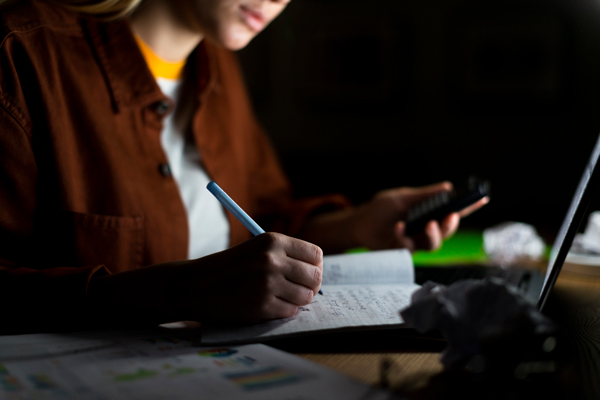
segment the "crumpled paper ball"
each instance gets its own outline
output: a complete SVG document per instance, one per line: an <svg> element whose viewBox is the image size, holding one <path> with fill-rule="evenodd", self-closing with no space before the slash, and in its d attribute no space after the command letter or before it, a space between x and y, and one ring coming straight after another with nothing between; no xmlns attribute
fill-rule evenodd
<svg viewBox="0 0 600 400"><path fill-rule="evenodd" d="M528 224L517 222L506 222L501 224L485 229L483 233L483 244L484 250L494 264L504 266L517 264L523 262L540 260L544 255L546 246L544 242L538 234L534 227Z"/></svg>
<svg viewBox="0 0 600 400"><path fill-rule="evenodd" d="M591 254L596 255L600 254L600 211L595 211L589 214L587 225L584 232L580 234L577 234L572 245L571 251L582 254Z"/></svg>
<svg viewBox="0 0 600 400"><path fill-rule="evenodd" d="M447 340L448 344L441 354L440 360L446 369L451 370L465 367L475 359L499 368L501 364L514 366L520 362L527 353L552 350L547 348L547 339L552 338L556 331L556 326L515 290L505 285L503 281L497 278L488 278L484 280L466 280L458 281L447 287L430 281L426 283L412 295L411 305L399 312L407 326L423 333L438 329Z"/></svg>

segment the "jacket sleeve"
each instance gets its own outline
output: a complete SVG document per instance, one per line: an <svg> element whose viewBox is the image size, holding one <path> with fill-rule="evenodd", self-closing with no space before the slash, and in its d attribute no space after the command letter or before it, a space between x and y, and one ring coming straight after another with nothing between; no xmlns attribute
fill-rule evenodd
<svg viewBox="0 0 600 400"><path fill-rule="evenodd" d="M26 126L18 111L0 93L0 303L4 308L0 333L35 331L48 331L73 328L87 318L85 313L87 284L93 275L110 273L101 265L77 268L56 266L45 254L47 250L36 223L39 218L38 183L39 172L34 154L31 137L26 133ZM42 230L51 232L51 228Z"/></svg>
<svg viewBox="0 0 600 400"><path fill-rule="evenodd" d="M263 225L271 230L285 233L295 237L310 217L319 213L350 207L351 203L346 197L340 194L328 194L304 198L294 198L291 185L284 173L276 154L266 134L257 126L254 132L254 140L255 148L252 161L252 181L250 189L255 200L257 218L262 221Z"/></svg>

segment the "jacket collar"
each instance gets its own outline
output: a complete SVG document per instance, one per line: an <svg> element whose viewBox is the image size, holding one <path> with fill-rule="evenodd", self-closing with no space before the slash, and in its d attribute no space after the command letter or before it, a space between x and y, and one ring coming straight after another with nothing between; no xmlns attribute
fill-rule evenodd
<svg viewBox="0 0 600 400"><path fill-rule="evenodd" d="M84 19L84 28L87 32L111 96L114 110L118 113L123 108L148 106L166 99L148 68L135 40L131 27L127 19L122 19L106 23L92 19ZM206 97L215 85L217 69L215 65L214 48L204 40L192 54L192 62L188 62L187 68L194 68L196 74L190 74L196 77L194 80L200 100Z"/></svg>

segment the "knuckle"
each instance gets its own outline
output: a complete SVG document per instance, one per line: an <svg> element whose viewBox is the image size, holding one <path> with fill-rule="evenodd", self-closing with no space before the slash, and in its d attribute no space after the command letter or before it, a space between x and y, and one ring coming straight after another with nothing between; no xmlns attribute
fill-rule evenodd
<svg viewBox="0 0 600 400"><path fill-rule="evenodd" d="M293 295L291 302L296 306L303 306L308 304L311 303L314 296L314 293L312 289L306 288L305 287L301 289L297 289Z"/></svg>
<svg viewBox="0 0 600 400"><path fill-rule="evenodd" d="M265 267L266 270L269 271L275 266L277 266L278 262L278 257L272 252L265 252L263 256L263 263Z"/></svg>
<svg viewBox="0 0 600 400"><path fill-rule="evenodd" d="M264 251L268 251L274 248L276 243L278 239L276 234L272 232L267 232L262 234L255 238L258 243L260 244L260 248Z"/></svg>
<svg viewBox="0 0 600 400"><path fill-rule="evenodd" d="M265 235L265 242L267 246L268 249L273 249L279 247L282 240L281 235L273 232L268 232L263 235L264 237Z"/></svg>
<svg viewBox="0 0 600 400"><path fill-rule="evenodd" d="M276 254L269 252L264 252L259 255L256 269L259 274L263 276L267 276L273 273L273 271L277 269L280 262Z"/></svg>
<svg viewBox="0 0 600 400"><path fill-rule="evenodd" d="M315 245L311 245L312 249L311 248L315 261L316 261L320 264L322 261L323 256L323 252L321 248L319 246Z"/></svg>
<svg viewBox="0 0 600 400"><path fill-rule="evenodd" d="M306 300L302 305L310 304L312 301L314 296L314 292L312 290L308 290L306 296Z"/></svg>
<svg viewBox="0 0 600 400"><path fill-rule="evenodd" d="M322 279L322 270L319 268L314 268L313 275L313 279L314 279L316 284L320 284Z"/></svg>

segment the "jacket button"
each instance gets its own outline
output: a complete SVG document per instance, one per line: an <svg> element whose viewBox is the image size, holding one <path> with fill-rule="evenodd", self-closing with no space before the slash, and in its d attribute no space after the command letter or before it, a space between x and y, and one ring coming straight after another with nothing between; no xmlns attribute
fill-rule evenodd
<svg viewBox="0 0 600 400"><path fill-rule="evenodd" d="M159 169L160 174L164 177L170 177L172 176L172 172L170 168L169 164L165 163L164 164L160 164L158 169Z"/></svg>
<svg viewBox="0 0 600 400"><path fill-rule="evenodd" d="M170 104L166 101L159 101L153 105L156 112L160 115L163 115L167 113L170 107Z"/></svg>

